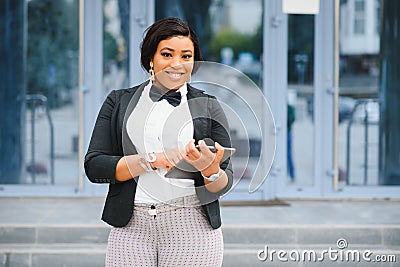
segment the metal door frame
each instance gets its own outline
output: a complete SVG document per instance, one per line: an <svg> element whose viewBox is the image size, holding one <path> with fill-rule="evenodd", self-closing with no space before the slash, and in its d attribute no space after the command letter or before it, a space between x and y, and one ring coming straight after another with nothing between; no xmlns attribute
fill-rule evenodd
<svg viewBox="0 0 400 267"><path fill-rule="evenodd" d="M284 198L319 198L332 199L355 198L400 198L399 186L347 186L343 188L338 188L338 169L337 165L338 149L337 141L338 137L337 127L338 105L338 69L339 49L338 44L339 18L339 0L332 1L320 1L320 12L315 16L314 65L314 132L315 139L314 150L314 174L312 186L293 187L286 184L286 156L286 124L282 124L277 131L277 151L273 171L269 178L269 182L274 189L269 198L279 197ZM265 25L271 25L264 30L264 42L268 44L268 40L274 40L275 44L270 46L264 46L265 55L264 62L274 62L272 70L265 69L264 80L268 83L266 95L270 102L276 121L286 121L286 100L287 78L279 76L279 71L287 75L287 66L280 66L287 63L287 16L281 12L280 1L266 1L271 7L266 9ZM270 28L277 21L282 24L282 27ZM267 61L268 55L271 60ZM279 48L274 50L273 46ZM284 61L280 63L277 59Z"/></svg>

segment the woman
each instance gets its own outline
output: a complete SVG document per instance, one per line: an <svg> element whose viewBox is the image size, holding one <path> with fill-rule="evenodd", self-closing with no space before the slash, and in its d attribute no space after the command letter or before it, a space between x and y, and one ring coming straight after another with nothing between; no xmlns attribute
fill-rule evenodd
<svg viewBox="0 0 400 267"><path fill-rule="evenodd" d="M101 219L113 226L109 236L106 260L106 266L222 266L223 242L218 198L230 189L233 179L232 170L229 160L221 162L225 147L231 147L226 117L215 97L208 95L186 83L196 70L201 57L198 39L192 29L185 22L175 18L168 18L156 22L147 29L141 48L141 65L150 73L150 81L129 89L115 90L110 93L99 112L85 159L85 170L88 177L93 183L109 183L109 190ZM183 159L194 169L183 169L179 175L166 176L167 172ZM215 154L208 148L205 139L211 139L216 149Z"/></svg>

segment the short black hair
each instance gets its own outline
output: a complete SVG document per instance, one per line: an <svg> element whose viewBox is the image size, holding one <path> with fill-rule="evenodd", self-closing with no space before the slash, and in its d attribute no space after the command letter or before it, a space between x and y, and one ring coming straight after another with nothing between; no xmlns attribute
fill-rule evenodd
<svg viewBox="0 0 400 267"><path fill-rule="evenodd" d="M195 65L194 63L193 73L197 70L199 66L198 63L203 60L200 49L199 42L196 34L192 28L185 22L178 18L166 18L159 20L146 29L144 38L141 45L141 63L143 67L148 72L150 68L150 62L154 56L157 50L158 44L162 41L170 38L176 36L185 36L190 38L193 43L194 47L194 57Z"/></svg>

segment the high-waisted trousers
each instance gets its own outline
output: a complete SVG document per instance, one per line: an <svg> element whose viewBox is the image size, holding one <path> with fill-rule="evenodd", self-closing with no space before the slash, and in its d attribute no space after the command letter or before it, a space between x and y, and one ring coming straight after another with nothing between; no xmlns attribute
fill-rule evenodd
<svg viewBox="0 0 400 267"><path fill-rule="evenodd" d="M167 203L149 204L141 204L135 203L134 213L130 221L127 226L119 228L112 228L109 237L106 258L106 267L130 267L134 266L169 267L193 266L210 267L217 267L222 265L223 255L223 240L221 228L213 229L210 225L202 209L198 204L197 196L196 195L176 199Z"/></svg>

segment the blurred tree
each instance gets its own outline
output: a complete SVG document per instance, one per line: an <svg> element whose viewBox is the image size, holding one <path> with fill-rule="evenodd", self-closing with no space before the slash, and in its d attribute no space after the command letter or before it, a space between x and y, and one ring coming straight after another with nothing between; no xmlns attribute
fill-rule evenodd
<svg viewBox="0 0 400 267"><path fill-rule="evenodd" d="M260 58L262 51L262 37L263 29L261 24L254 35L250 35L242 34L226 28L220 31L214 35L212 31L209 9L212 1L208 0L197 1L191 0L156 0L156 19L159 19L167 17L178 17L189 23L194 29L200 41L202 54L205 60L213 60L220 61L221 57L220 52L223 47L231 47L234 51L236 58L239 52L251 52L256 59Z"/></svg>
<svg viewBox="0 0 400 267"><path fill-rule="evenodd" d="M130 54L129 47L130 39L129 41L130 35L130 0L118 0L119 11L121 23L121 31L123 38L124 41L123 45L124 45L123 49L123 53L120 51L119 55L124 54L118 58L120 64L123 69L126 69L127 73L129 73L129 62Z"/></svg>
<svg viewBox="0 0 400 267"><path fill-rule="evenodd" d="M108 66L110 62L114 62L118 60L118 52L119 54L117 41L115 39L109 32L105 31L104 30L103 37L103 66Z"/></svg>
<svg viewBox="0 0 400 267"><path fill-rule="evenodd" d="M129 86L129 77L125 75L122 83L114 84L115 80L111 79L114 82L107 81L109 77L113 77L112 73L115 71L120 74L124 71L129 76L129 44L130 32L129 33L130 25L130 0L103 0L103 36L102 34L103 42L103 58L102 62L103 66L103 74L104 82L103 86L106 90L111 88L115 88L115 86L121 87L125 87Z"/></svg>
<svg viewBox="0 0 400 267"><path fill-rule="evenodd" d="M262 53L263 39L263 31L262 22L258 27L256 32L252 35L245 34L239 33L230 29L224 28L219 31L214 37L211 41L210 46L210 55L220 61L221 57L220 52L223 47L229 47L233 49L236 59L240 52L250 52L256 60L260 58Z"/></svg>
<svg viewBox="0 0 400 267"><path fill-rule="evenodd" d="M263 51L263 23L261 22L257 29L256 33L252 36L251 35L250 46L250 50L253 54L256 59L260 59Z"/></svg>
<svg viewBox="0 0 400 267"><path fill-rule="evenodd" d="M252 39L252 36L240 33L227 28L223 28L217 33L211 41L210 46L210 54L211 56L220 60L221 57L220 52L222 48L227 47L231 47L234 52L234 57L238 58L237 57L240 52L246 51L250 51Z"/></svg>
<svg viewBox="0 0 400 267"><path fill-rule="evenodd" d="M37 0L33 1L28 1L28 37L27 60L27 93L41 93L47 96L51 107L60 105L59 93L61 89L70 89L77 86L77 81L73 80L74 75L71 74L71 62L68 60L77 60L77 57L70 57L71 51L77 53L78 49L79 27L78 10L79 6L78 0L72 0L68 1L64 0L55 1L51 0Z"/></svg>

